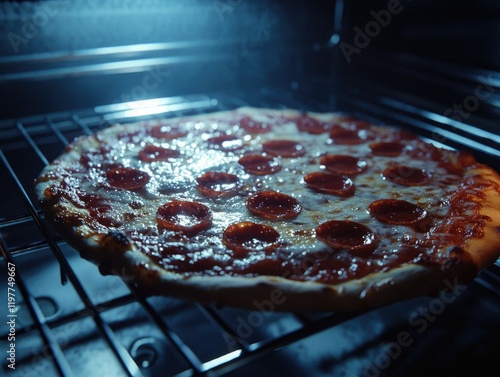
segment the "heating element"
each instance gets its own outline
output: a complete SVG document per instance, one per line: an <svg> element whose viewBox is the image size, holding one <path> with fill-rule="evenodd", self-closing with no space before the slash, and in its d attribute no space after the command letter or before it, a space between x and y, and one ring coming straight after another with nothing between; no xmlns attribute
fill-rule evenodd
<svg viewBox="0 0 500 377"><path fill-rule="evenodd" d="M1 198L0 229L1 272L0 295L2 375L13 376L252 376L340 376L451 375L464 374L481 376L497 364L500 309L500 261L485 271L468 287L461 286L447 292L446 296L416 298L364 313L293 314L274 311L272 301L255 302L255 311L207 306L166 297L144 297L135 289L133 277L102 276L95 265L80 258L47 224L34 200L31 184L42 168L56 157L74 137L95 132L113 123L188 115L235 108L244 105L278 108L291 107L306 110L325 110L329 104L292 96L265 88L255 100L243 100L223 94L206 94L164 98L103 106L92 109L37 116L1 122L0 155ZM436 127L436 119L407 109L394 102L386 105L345 97L342 106L362 118L377 121L389 119L424 133ZM8 355L13 343L15 348L15 369L9 368ZM7 341L8 335L15 335L15 341ZM8 325L14 318L15 326Z"/></svg>

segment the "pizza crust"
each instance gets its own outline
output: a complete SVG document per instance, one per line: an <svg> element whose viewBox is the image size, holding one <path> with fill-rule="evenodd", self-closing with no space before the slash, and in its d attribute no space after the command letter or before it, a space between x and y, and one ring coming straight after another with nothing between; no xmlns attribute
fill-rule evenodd
<svg viewBox="0 0 500 377"><path fill-rule="evenodd" d="M481 203L480 214L490 217L484 228L484 237L468 239L463 249L472 259L474 270L471 275L471 265L461 257L450 257L447 267L435 265L407 264L385 271L370 274L362 278L333 285L309 281L297 281L275 276L244 277L240 276L188 276L167 271L153 262L131 243L126 245L105 241L109 234L97 232L78 220L88 215L85 210L77 207L65 197L48 197L45 190L61 181L55 173L58 163L78 160L80 150L69 148L54 164L47 166L40 175L46 178L37 181L34 188L46 218L70 245L80 252L83 257L99 265L103 273L119 275L138 287L147 294L173 296L219 306L235 306L258 311L271 301L273 310L301 312L324 311L361 311L390 303L423 295L435 295L441 290L468 279L472 274L494 262L500 253L500 196L499 191L500 179L497 173L483 165L474 166L466 173L470 176L479 176L494 183L482 191L484 197L478 199ZM293 110L278 110L243 108L242 113L258 117L261 111L278 115L294 116L300 113ZM78 139L72 144L84 149L98 143L93 137ZM224 117L226 113L213 113L210 118ZM324 114L314 114L318 119L329 116ZM133 129L137 126L125 126L122 130ZM207 115L200 115L189 119L201 118Z"/></svg>
<svg viewBox="0 0 500 377"><path fill-rule="evenodd" d="M248 277L220 276L191 276L187 277L164 270L135 248L124 251L120 249L103 251L101 246L104 235L96 234L86 226L71 228L56 220L61 216L57 208L46 202L44 211L51 211L46 213L46 217L67 242L78 251L84 258L93 262L99 266L102 273L121 276L129 283L138 287L145 295L158 295L171 296L220 307L233 306L251 310L259 310L270 307L271 303L274 311L310 312L331 311L363 311L394 302L424 295L435 295L442 289L450 286L450 282L438 268L415 265L407 265L382 273L375 273L358 280L350 281L337 285L331 285L313 282L301 282L273 276Z"/></svg>
<svg viewBox="0 0 500 377"><path fill-rule="evenodd" d="M485 216L491 220L486 222L483 231L484 233L482 238L472 238L466 241L464 248L470 255L479 271L495 262L500 253L500 177L494 170L484 165L478 165L468 170L465 176L476 177L481 181L488 181L492 183L480 191L482 196L476 196L476 200L481 204L479 214Z"/></svg>

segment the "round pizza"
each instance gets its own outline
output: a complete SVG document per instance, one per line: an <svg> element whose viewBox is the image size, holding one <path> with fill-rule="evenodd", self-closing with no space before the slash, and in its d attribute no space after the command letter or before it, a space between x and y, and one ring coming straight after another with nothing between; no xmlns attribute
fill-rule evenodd
<svg viewBox="0 0 500 377"><path fill-rule="evenodd" d="M371 123L336 113L306 113L294 110L240 108L235 110L179 118L114 125L90 136L79 137L54 161L41 172L34 187L45 217L82 256L97 263L104 274L114 273L127 277L146 294L176 296L200 302L256 309L263 302L272 302L275 310L306 311L337 311L362 310L420 295L433 295L474 278L477 272L500 257L500 177L494 170L478 162L468 153L438 147L405 130Z"/></svg>

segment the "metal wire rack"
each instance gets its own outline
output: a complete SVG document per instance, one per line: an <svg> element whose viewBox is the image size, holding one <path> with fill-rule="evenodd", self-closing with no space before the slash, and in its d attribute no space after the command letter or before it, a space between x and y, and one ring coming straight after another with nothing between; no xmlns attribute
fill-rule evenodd
<svg viewBox="0 0 500 377"><path fill-rule="evenodd" d="M205 95L196 95L103 106L94 109L38 116L1 122L0 169L2 192L0 222L0 268L3 276L15 265L14 306L2 305L3 318L16 318L16 370L9 369L8 361L2 360L2 371L14 376L82 376L99 374L114 376L183 376L244 374L240 369L259 360L267 360L266 364L258 364L249 375L265 370L271 374L312 375L331 372L334 365L341 365L353 375L358 375L367 367L361 360L380 353L380 334L372 329L363 328L363 323L384 323L385 335L390 337L397 329L408 327L408 315L429 302L427 297L362 314L346 313L306 314L274 313L272 303L261 303L252 311L204 306L172 298L144 297L130 284L115 276L102 276L93 265L83 260L48 227L34 202L30 184L41 168L57 156L65 145L78 135L92 133L114 122L175 116L232 108L248 103L239 100ZM306 339L320 345L333 340L337 342L329 354L312 366L305 367L296 358ZM498 263L480 276L475 287L490 299L500 294L500 267ZM259 106L290 106L313 110L312 105L289 98L283 103L275 100L284 96L260 97ZM2 328L0 345L9 351L9 328ZM4 278L0 295L1 303L8 303L6 282ZM362 326L357 340L349 339L353 327ZM279 352L293 345L298 348L290 354ZM342 360L350 360L349 368ZM386 314L389 319L381 319Z"/></svg>

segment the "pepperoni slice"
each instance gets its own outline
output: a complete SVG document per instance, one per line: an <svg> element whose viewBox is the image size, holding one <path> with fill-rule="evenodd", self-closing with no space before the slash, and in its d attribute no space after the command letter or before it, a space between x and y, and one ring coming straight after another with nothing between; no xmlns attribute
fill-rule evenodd
<svg viewBox="0 0 500 377"><path fill-rule="evenodd" d="M325 155L320 159L320 164L324 165L326 170L333 173L344 175L355 175L359 174L363 172L367 169L367 162L356 157L351 156L347 155Z"/></svg>
<svg viewBox="0 0 500 377"><path fill-rule="evenodd" d="M250 222L240 222L229 226L223 233L223 241L226 246L237 253L245 254L252 251L271 251L278 247L280 235L274 228L261 224Z"/></svg>
<svg viewBox="0 0 500 377"><path fill-rule="evenodd" d="M379 142L370 144L370 149L374 155L390 157L395 157L400 155L405 147L404 145L398 142Z"/></svg>
<svg viewBox="0 0 500 377"><path fill-rule="evenodd" d="M430 182L432 175L424 169L420 169L401 165L397 166L390 167L384 170L383 175L384 178L394 183L407 186L413 186L424 185Z"/></svg>
<svg viewBox="0 0 500 377"><path fill-rule="evenodd" d="M139 153L139 159L145 162L162 161L166 161L172 158L178 158L180 155L180 151L176 150L165 148L153 145L149 145L142 149Z"/></svg>
<svg viewBox="0 0 500 377"><path fill-rule="evenodd" d="M243 168L247 173L255 175L267 175L276 173L281 170L280 160L274 157L259 155L248 155L241 157L237 162L244 167Z"/></svg>
<svg viewBox="0 0 500 377"><path fill-rule="evenodd" d="M285 194L272 191L263 191L254 195L247 199L246 205L250 212L264 218L276 220L296 218L301 212L302 208L299 202L294 198Z"/></svg>
<svg viewBox="0 0 500 377"><path fill-rule="evenodd" d="M368 227L362 224L352 221L331 220L324 223L316 228L316 237L321 241L336 250L347 250L354 255L366 256L370 254L376 249L379 239Z"/></svg>
<svg viewBox="0 0 500 377"><path fill-rule="evenodd" d="M373 202L369 205L368 209L371 215L378 220L389 224L402 225L413 225L425 219L428 213L423 208L419 206L404 200L390 199L381 199Z"/></svg>
<svg viewBox="0 0 500 377"><path fill-rule="evenodd" d="M122 167L118 167L108 170L106 173L107 182L112 186L123 189L129 190L131 191L138 190L145 186L150 180L150 176L146 173L140 170L132 168Z"/></svg>
<svg viewBox="0 0 500 377"><path fill-rule="evenodd" d="M225 151L233 151L242 148L243 144L242 140L232 135L219 135L221 136L212 137L206 140L211 148L220 150Z"/></svg>
<svg viewBox="0 0 500 377"><path fill-rule="evenodd" d="M272 125L269 123L257 121L248 116L244 116L246 117L241 118L239 122L241 127L246 131L249 133L254 134L261 134L269 132L272 130Z"/></svg>
<svg viewBox="0 0 500 377"><path fill-rule="evenodd" d="M318 119L313 118L306 115L302 115L295 120L295 122L299 131L306 132L312 134L320 134L328 132L334 125L332 123L319 121Z"/></svg>
<svg viewBox="0 0 500 377"><path fill-rule="evenodd" d="M184 126L180 124L161 124L156 126L151 129L151 133L154 137L168 140L177 139L186 136L188 132Z"/></svg>
<svg viewBox="0 0 500 377"><path fill-rule="evenodd" d="M311 173L305 176L304 180L308 188L315 190L319 192L341 196L345 197L354 195L355 187L352 180L346 176L334 174L319 172L314 172L316 173Z"/></svg>
<svg viewBox="0 0 500 377"><path fill-rule="evenodd" d="M344 145L356 145L361 144L365 142L367 138L366 131L364 130L352 129L348 129L340 127L334 127L330 132L330 137L335 144Z"/></svg>
<svg viewBox="0 0 500 377"><path fill-rule="evenodd" d="M240 186L239 178L235 175L223 172L214 172L210 171L205 173L196 179L197 189L204 195L211 198L220 197L225 197L234 195L237 191Z"/></svg>
<svg viewBox="0 0 500 377"><path fill-rule="evenodd" d="M165 229L181 233L188 236L192 236L210 227L212 220L212 215L210 209L201 203L188 201L173 201L160 206L157 210L156 217L159 229Z"/></svg>
<svg viewBox="0 0 500 377"><path fill-rule="evenodd" d="M263 151L273 156L288 157L299 157L305 155L306 151L303 145L297 142L289 140L271 140L263 143Z"/></svg>

